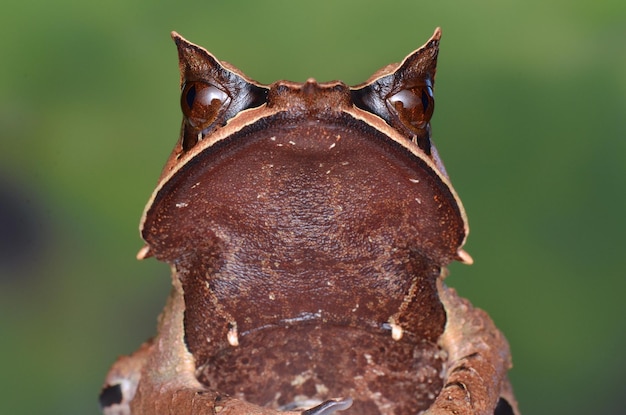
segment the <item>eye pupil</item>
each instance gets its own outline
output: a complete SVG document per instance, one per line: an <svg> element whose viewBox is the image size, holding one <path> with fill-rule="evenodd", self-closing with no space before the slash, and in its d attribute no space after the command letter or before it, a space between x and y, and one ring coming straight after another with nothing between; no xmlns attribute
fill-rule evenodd
<svg viewBox="0 0 626 415"><path fill-rule="evenodd" d="M429 105L429 97L425 91L423 90L422 89L421 99L424 112L427 112Z"/></svg>
<svg viewBox="0 0 626 415"><path fill-rule="evenodd" d="M185 98L187 105L189 108L193 108L193 105L195 101L196 95L196 89L195 85L193 85L187 90Z"/></svg>

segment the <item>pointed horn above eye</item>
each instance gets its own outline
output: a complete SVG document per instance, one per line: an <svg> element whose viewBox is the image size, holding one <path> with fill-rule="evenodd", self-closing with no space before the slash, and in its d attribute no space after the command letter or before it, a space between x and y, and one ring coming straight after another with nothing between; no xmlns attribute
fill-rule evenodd
<svg viewBox="0 0 626 415"><path fill-rule="evenodd" d="M407 56L400 64L386 67L379 71L367 82L352 89L352 96L354 104L359 108L379 116L408 139L414 142L430 157L436 152L432 147L430 121L435 107L434 92L434 84L441 31L438 27L427 43Z"/></svg>
<svg viewBox="0 0 626 415"><path fill-rule="evenodd" d="M401 62L398 68L394 71L396 83L410 84L413 79L422 79L425 77L429 77L434 85L434 80L441 36L441 29L437 27L430 39L421 47L410 54Z"/></svg>
<svg viewBox="0 0 626 415"><path fill-rule="evenodd" d="M223 69L223 65L210 53L205 49L188 41L177 33L173 31L171 36L177 46L179 58L179 64L181 79L181 86L189 76L194 77L200 74L209 74L212 69Z"/></svg>

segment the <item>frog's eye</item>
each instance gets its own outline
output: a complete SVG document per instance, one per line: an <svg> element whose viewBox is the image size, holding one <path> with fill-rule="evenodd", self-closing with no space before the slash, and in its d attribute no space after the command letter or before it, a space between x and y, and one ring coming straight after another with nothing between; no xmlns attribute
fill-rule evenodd
<svg viewBox="0 0 626 415"><path fill-rule="evenodd" d="M206 137L216 131L239 113L248 109L263 105L266 101L268 88L251 80L231 65L219 61L212 55L205 50L188 42L177 34L173 33L173 38L178 48L182 85L182 92L180 102L184 118L178 157L190 150Z"/></svg>
<svg viewBox="0 0 626 415"><path fill-rule="evenodd" d="M432 116L434 108L434 97L432 88L429 84L423 86L404 89L390 96L386 99L387 105L392 113L396 115L403 124L418 134L421 130L425 129Z"/></svg>
<svg viewBox="0 0 626 415"><path fill-rule="evenodd" d="M431 154L430 131L430 127L429 123L434 110L434 96L431 84L428 79L424 85L403 89L391 95L386 98L386 103L390 113L395 116L402 125L409 130L414 140L427 154Z"/></svg>
<svg viewBox="0 0 626 415"><path fill-rule="evenodd" d="M229 94L214 84L202 81L189 81L184 84L181 96L181 106L184 116L185 123L184 130L184 135L182 143L183 150L187 151L217 126L226 121L227 112L232 100Z"/></svg>
<svg viewBox="0 0 626 415"><path fill-rule="evenodd" d="M431 133L430 120L433 114L434 106L434 96L433 91L440 36L440 31L436 30L434 35L424 46L407 56L400 64L387 66L378 71L365 83L352 88L352 96L355 106L378 116L384 120L402 135L418 145L423 152L435 160L436 152L431 141Z"/></svg>
<svg viewBox="0 0 626 415"><path fill-rule="evenodd" d="M231 99L227 93L221 89L211 84L201 81L187 82L183 89L181 97L181 107L186 120L191 127L200 131L208 127L216 121L221 113L225 111L230 103Z"/></svg>

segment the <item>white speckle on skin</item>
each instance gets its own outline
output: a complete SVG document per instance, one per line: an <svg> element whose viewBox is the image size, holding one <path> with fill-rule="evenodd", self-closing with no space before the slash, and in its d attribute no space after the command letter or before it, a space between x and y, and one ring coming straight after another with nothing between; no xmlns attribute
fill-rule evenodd
<svg viewBox="0 0 626 415"><path fill-rule="evenodd" d="M327 394L329 391L328 387L327 387L323 384L316 384L315 386L317 394L323 395Z"/></svg>
<svg viewBox="0 0 626 415"><path fill-rule="evenodd" d="M293 141L289 141L289 144L291 145L295 145L297 144Z"/></svg>
<svg viewBox="0 0 626 415"><path fill-rule="evenodd" d="M403 330L401 326L400 326L396 324L392 323L390 324L391 328L392 339L396 341L398 341L402 338L403 334Z"/></svg>
<svg viewBox="0 0 626 415"><path fill-rule="evenodd" d="M419 183L419 179L409 179L410 182L415 183Z"/></svg>
<svg viewBox="0 0 626 415"><path fill-rule="evenodd" d="M231 346L236 347L239 345L238 337L237 326L236 322L232 323L231 322L231 327L228 332L227 334L227 338L228 342Z"/></svg>
<svg viewBox="0 0 626 415"><path fill-rule="evenodd" d="M415 197L415 201L419 204L423 203L421 201L421 199L417 198L416 199Z"/></svg>
<svg viewBox="0 0 626 415"><path fill-rule="evenodd" d="M180 203L176 203L175 205L177 208L181 208L189 206L187 202L178 202Z"/></svg>
<svg viewBox="0 0 626 415"><path fill-rule="evenodd" d="M294 379L289 383L293 386L297 386L301 385L305 382L306 378L300 374L299 374L294 377Z"/></svg>
<svg viewBox="0 0 626 415"><path fill-rule="evenodd" d="M336 143L332 143L329 147L329 149L331 149L335 147L336 145Z"/></svg>
<svg viewBox="0 0 626 415"><path fill-rule="evenodd" d="M270 137L271 142L272 141L276 141L276 137L275 136L271 136L273 137Z"/></svg>

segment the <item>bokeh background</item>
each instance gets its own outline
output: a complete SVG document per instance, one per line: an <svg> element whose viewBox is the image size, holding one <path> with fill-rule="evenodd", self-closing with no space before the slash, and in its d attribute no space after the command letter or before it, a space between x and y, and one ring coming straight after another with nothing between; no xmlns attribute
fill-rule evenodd
<svg viewBox="0 0 626 415"><path fill-rule="evenodd" d="M177 55L168 31L175 30L264 83L284 78L298 81L342 79L351 84L360 83L381 66L399 60L426 41L438 25L444 29L436 84L435 141L467 209L472 230L466 247L476 261L471 267L453 263L448 283L489 313L511 342L515 367L510 373L523 414L625 414L626 330L626 242L626 1L598 1L328 1L302 2L272 1L110 1L105 2L5 0L0 15L0 414L98 414L97 397L105 372L118 355L131 352L152 333L169 288L168 267L153 260L138 262L133 257L141 245L137 230L139 217L179 131Z"/></svg>

